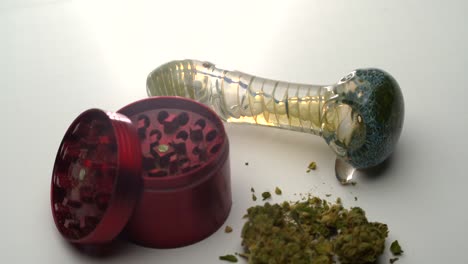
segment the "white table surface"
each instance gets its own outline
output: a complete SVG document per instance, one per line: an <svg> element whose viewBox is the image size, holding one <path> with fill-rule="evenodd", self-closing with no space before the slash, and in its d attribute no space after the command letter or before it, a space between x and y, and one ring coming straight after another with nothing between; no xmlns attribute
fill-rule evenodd
<svg viewBox="0 0 468 264"><path fill-rule="evenodd" d="M0 80L2 116L0 157L2 168L0 235L1 263L220 263L217 256L240 251L240 235L245 209L254 204L249 197L251 185L259 192L280 186L285 194L272 200L297 199L294 193L309 192L324 197L328 192L343 199L345 206L362 206L371 220L387 223L390 229L389 242L398 239L406 252L398 263L467 263L468 209L466 204L468 131L466 75L468 71L468 5L466 1L298 1L147 1L79 1L3 0L0 4ZM93 107L114 111L133 101L146 97L145 85L146 75L154 68L168 61L184 58L207 60L228 68L275 79L316 84L332 84L354 68L377 67L390 72L399 82L405 98L405 122L399 144L387 169L375 177L360 177L356 186L340 187L334 176L334 155L321 138L310 135L267 128L227 125L231 146L233 207L227 222L235 231L227 235L221 230L202 242L183 248L159 251L122 242L118 251L104 258L94 258L73 249L59 235L53 223L49 202L50 176L57 148L67 127L80 112ZM318 169L308 174L306 168L310 160L318 162ZM387 251L380 263L387 263L390 256Z"/></svg>

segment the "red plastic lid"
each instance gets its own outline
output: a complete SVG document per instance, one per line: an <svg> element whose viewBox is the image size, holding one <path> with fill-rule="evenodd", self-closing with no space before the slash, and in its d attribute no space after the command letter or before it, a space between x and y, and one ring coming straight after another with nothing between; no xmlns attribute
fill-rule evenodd
<svg viewBox="0 0 468 264"><path fill-rule="evenodd" d="M140 193L142 184L141 176L141 149L136 129L128 118L120 114L107 112L96 109L86 111L76 118L65 134L58 151L56 158L52 176L51 193L51 205L55 224L62 235L68 240L75 243L102 243L110 241L117 236L128 222Z"/></svg>

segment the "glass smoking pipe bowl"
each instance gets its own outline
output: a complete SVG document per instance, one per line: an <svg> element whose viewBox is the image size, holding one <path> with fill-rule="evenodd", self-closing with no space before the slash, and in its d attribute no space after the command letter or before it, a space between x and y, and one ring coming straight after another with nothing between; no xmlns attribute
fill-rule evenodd
<svg viewBox="0 0 468 264"><path fill-rule="evenodd" d="M222 70L211 63L194 60L183 60L169 62L157 68L147 76L147 92L149 96L181 96L191 98L209 106L225 121L233 123L243 123L267 126L310 133L321 136L337 155L335 166L336 177L343 183L350 182L356 169L364 169L378 165L388 158L393 151L400 135L404 118L404 103L402 93L395 79L387 73L378 69L358 69L348 74L335 84L323 86L292 83L262 78L236 71Z"/></svg>

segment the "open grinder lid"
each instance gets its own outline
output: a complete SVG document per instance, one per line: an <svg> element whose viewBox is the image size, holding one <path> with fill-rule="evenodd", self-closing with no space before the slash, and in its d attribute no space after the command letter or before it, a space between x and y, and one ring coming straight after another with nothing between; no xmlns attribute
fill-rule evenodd
<svg viewBox="0 0 468 264"><path fill-rule="evenodd" d="M70 242L83 244L102 243L109 242L119 234L129 220L142 187L141 172L141 150L136 128L126 116L116 113L107 112L97 109L91 109L84 112L76 118L68 129L61 143L56 157L52 176L51 191L51 204L54 221L60 233Z"/></svg>

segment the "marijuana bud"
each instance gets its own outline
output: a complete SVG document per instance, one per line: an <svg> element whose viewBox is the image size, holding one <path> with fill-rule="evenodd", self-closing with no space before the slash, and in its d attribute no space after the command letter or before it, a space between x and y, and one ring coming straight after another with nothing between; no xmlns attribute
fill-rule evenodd
<svg viewBox="0 0 468 264"><path fill-rule="evenodd" d="M384 250L385 240L388 234L388 228L385 224L367 221L364 210L358 207L345 210L340 199L334 204L316 197L309 196L305 201L297 202L284 202L280 205L266 203L262 206L255 206L248 209L245 217L247 220L242 229L242 243L248 263L259 264L277 263L332 264L337 259L343 264L370 263L375 262L378 256L382 254ZM269 193L262 198L268 197Z"/></svg>

